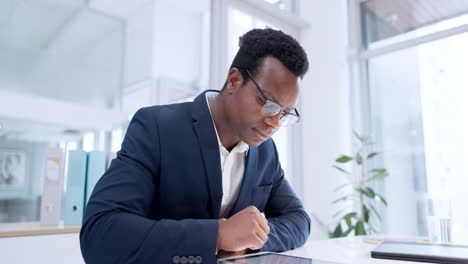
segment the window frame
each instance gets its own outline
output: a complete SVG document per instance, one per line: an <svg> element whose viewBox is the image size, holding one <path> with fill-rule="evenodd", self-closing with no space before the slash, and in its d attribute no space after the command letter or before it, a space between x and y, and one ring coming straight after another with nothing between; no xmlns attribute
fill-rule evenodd
<svg viewBox="0 0 468 264"><path fill-rule="evenodd" d="M298 16L297 17L299 0L291 0L291 10L283 10L262 0L211 0L211 36L210 44L211 48L210 61L210 89L220 89L225 81L225 77L227 73L228 57L229 8L233 8L252 16L263 21L268 24L277 25L295 38L299 40L301 29L307 27L307 22ZM304 187L303 180L304 176L302 166L303 166L302 147L302 126L300 122L294 126L281 128L288 130L287 145L287 152L288 162L286 170L289 172L288 179L299 198L303 199ZM296 105L300 111L302 102L300 96Z"/></svg>
<svg viewBox="0 0 468 264"><path fill-rule="evenodd" d="M365 0L348 0L348 22L349 42L348 53L350 89L351 117L351 123L354 128L364 134L371 135L373 127L369 79L369 61L374 58L407 49L416 47L420 45L443 39L468 32L468 24L463 25L437 31L418 36L411 35L407 38L402 39L398 39L389 43L379 43L378 47L370 48L365 46L363 38L361 13L360 4ZM385 226L388 224L385 217L386 209L379 207L383 211L381 225ZM377 189L383 189L383 183L378 183ZM402 33L404 34L411 33L410 32Z"/></svg>

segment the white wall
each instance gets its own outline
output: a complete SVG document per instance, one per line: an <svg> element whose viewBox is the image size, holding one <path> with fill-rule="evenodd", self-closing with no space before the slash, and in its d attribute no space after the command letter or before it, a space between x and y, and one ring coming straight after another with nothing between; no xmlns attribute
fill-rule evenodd
<svg viewBox="0 0 468 264"><path fill-rule="evenodd" d="M347 50L347 12L346 1L340 0L300 0L300 15L309 22L309 27L301 33L300 41L306 50L310 64L310 69L303 81L302 86L303 139L304 203L306 208L309 213L317 216L324 221L328 221L334 212L330 202L337 198L332 189L341 184L343 179L331 166L338 155L350 152L350 138L351 133L348 79L348 71L346 58ZM326 234L316 221L312 220L311 239L321 239L326 238Z"/></svg>
<svg viewBox="0 0 468 264"><path fill-rule="evenodd" d="M125 83L123 103L123 109L127 114L131 115L139 108L150 105L167 103L185 99L194 93L198 94L199 89L207 89L208 80L209 42L209 1L205 0L193 2L177 2L166 0L148 1L143 3L130 14L126 16L126 30Z"/></svg>
<svg viewBox="0 0 468 264"><path fill-rule="evenodd" d="M155 31L153 42L154 47L153 62L153 74L156 76L168 77L183 82L197 82L202 76L207 74L208 69L202 69L202 62L209 60L209 54L203 54L202 43L205 38L205 43L209 41L209 35L203 35L203 29L210 26L207 22L203 20L202 14L209 11L208 1L198 1L202 7L193 7L193 9L187 9L183 3L176 4L172 1L162 1L156 2L155 7L154 23ZM205 55L205 57L200 56Z"/></svg>
<svg viewBox="0 0 468 264"><path fill-rule="evenodd" d="M142 4L134 8L134 11L125 18L125 24L126 34L125 46L124 89L132 85L141 81L150 79L153 77L152 72L152 56L154 48L152 41L154 30L154 26L152 22L154 17L154 5L153 0Z"/></svg>

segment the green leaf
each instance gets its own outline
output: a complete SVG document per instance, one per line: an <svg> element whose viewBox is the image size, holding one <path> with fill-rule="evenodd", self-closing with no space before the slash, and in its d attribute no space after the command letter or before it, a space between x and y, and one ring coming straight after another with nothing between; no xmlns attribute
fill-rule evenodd
<svg viewBox="0 0 468 264"><path fill-rule="evenodd" d="M341 163L345 163L350 161L354 159L353 158L345 155L341 155L340 157L335 160L336 162Z"/></svg>
<svg viewBox="0 0 468 264"><path fill-rule="evenodd" d="M356 212L352 212L347 214L342 218L345 220L347 226L350 227L352 226L351 219L356 217L357 215L357 213Z"/></svg>
<svg viewBox="0 0 468 264"><path fill-rule="evenodd" d="M379 152L373 152L369 154L367 158L370 159L380 154Z"/></svg>
<svg viewBox="0 0 468 264"><path fill-rule="evenodd" d="M347 171L342 168L335 165L331 166L338 170L346 174L350 175L351 173Z"/></svg>
<svg viewBox="0 0 468 264"><path fill-rule="evenodd" d="M344 196L340 198L333 201L332 204L335 204L341 201L349 200L347 199L351 196L349 195L345 195L347 196Z"/></svg>
<svg viewBox="0 0 468 264"><path fill-rule="evenodd" d="M333 237L335 238L337 237L341 237L341 236L343 232L341 226L341 225L342 224L338 223L333 233Z"/></svg>
<svg viewBox="0 0 468 264"><path fill-rule="evenodd" d="M387 170L384 168L380 168L378 169L372 169L371 172L375 172L380 174L381 173L387 173Z"/></svg>
<svg viewBox="0 0 468 264"><path fill-rule="evenodd" d="M368 195L367 196L372 199L374 199L376 195L376 194L372 188L368 187L365 188L367 189L365 189Z"/></svg>
<svg viewBox="0 0 468 264"><path fill-rule="evenodd" d="M355 234L356 236L361 235L365 235L367 234L365 230L364 225L362 221L358 221L355 226Z"/></svg>
<svg viewBox="0 0 468 264"><path fill-rule="evenodd" d="M366 181L368 182L376 180L382 180L390 174L387 173L383 173L379 174L376 174L371 177L369 177Z"/></svg>
<svg viewBox="0 0 468 264"><path fill-rule="evenodd" d="M364 222L367 222L365 223L369 222L369 210L364 204L363 206L363 210L364 216L363 214Z"/></svg>
<svg viewBox="0 0 468 264"><path fill-rule="evenodd" d="M376 209L373 205L370 205L370 207L372 211L380 221L382 220L380 215Z"/></svg>
<svg viewBox="0 0 468 264"><path fill-rule="evenodd" d="M344 218L345 222L348 227L352 226L351 219L349 217L345 217L347 218Z"/></svg>
<svg viewBox="0 0 468 264"><path fill-rule="evenodd" d="M388 206L388 204L386 200L381 195L377 194L376 193L376 197L378 197L382 203L386 206Z"/></svg>
<svg viewBox="0 0 468 264"><path fill-rule="evenodd" d="M366 195L365 190L359 187L359 188L354 189L361 194Z"/></svg>
<svg viewBox="0 0 468 264"><path fill-rule="evenodd" d="M358 165L361 165L363 161L362 155L358 152L356 155L356 161Z"/></svg>
<svg viewBox="0 0 468 264"><path fill-rule="evenodd" d="M360 188L358 188L355 190L362 194L371 199L374 199L375 197L375 192L369 187L364 188L366 189Z"/></svg>
<svg viewBox="0 0 468 264"><path fill-rule="evenodd" d="M353 133L354 135L360 142L365 143L365 137L360 136L357 132L353 130Z"/></svg>

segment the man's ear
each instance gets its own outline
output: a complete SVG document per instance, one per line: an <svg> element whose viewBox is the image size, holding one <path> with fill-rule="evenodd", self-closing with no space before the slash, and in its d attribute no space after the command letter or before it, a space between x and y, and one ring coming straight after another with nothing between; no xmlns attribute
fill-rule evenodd
<svg viewBox="0 0 468 264"><path fill-rule="evenodd" d="M230 94L236 93L239 88L241 88L243 81L243 77L239 70L235 68L231 68L229 71L226 86L226 91L229 95Z"/></svg>

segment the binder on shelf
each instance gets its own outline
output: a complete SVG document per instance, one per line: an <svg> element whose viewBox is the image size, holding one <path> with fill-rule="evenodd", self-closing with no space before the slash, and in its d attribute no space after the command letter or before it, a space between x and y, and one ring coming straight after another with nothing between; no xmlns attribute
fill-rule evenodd
<svg viewBox="0 0 468 264"><path fill-rule="evenodd" d="M62 149L59 148L55 149L47 149L45 159L44 182L40 213L40 225L59 225L62 216L61 212L62 206L63 180L63 153Z"/></svg>
<svg viewBox="0 0 468 264"><path fill-rule="evenodd" d="M65 195L64 216L64 225L81 225L83 217L85 201L85 186L86 180L87 158L87 152L80 150L73 150L68 153L67 187Z"/></svg>
<svg viewBox="0 0 468 264"><path fill-rule="evenodd" d="M86 196L85 204L87 204L94 188L94 187L99 179L104 173L106 169L106 153L98 151L93 151L88 153L87 163L86 192L85 190Z"/></svg>

